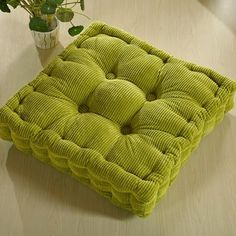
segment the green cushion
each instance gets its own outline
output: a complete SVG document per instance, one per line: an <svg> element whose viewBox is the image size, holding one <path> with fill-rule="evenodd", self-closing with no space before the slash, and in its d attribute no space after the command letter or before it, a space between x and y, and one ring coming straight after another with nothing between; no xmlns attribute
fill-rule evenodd
<svg viewBox="0 0 236 236"><path fill-rule="evenodd" d="M31 154L38 159L66 173L70 174L111 200L115 205L127 209L140 216L145 216L151 213L157 201L163 196L178 173L181 165L199 143L202 137L210 132L223 118L225 112L233 107L233 93L236 89L236 83L214 71L176 58L146 43L123 31L99 22L95 22L90 26L58 56L31 82L25 86L0 109L0 135L3 139L12 140L18 149Z"/></svg>

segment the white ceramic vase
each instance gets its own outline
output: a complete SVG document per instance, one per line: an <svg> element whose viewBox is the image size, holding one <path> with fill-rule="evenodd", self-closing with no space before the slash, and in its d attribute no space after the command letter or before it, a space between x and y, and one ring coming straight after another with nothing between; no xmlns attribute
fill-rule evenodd
<svg viewBox="0 0 236 236"><path fill-rule="evenodd" d="M39 48L43 49L47 49L52 48L57 45L59 37L59 22L57 22L57 26L54 30L47 32L40 32L31 30L35 43L35 45Z"/></svg>

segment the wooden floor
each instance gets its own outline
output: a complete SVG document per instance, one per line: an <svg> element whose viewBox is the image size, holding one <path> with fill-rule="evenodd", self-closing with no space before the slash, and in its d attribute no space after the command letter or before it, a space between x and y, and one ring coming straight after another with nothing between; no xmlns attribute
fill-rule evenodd
<svg viewBox="0 0 236 236"><path fill-rule="evenodd" d="M223 122L208 136L204 138L198 149L191 156L182 169L177 179L150 217L144 219L138 218L123 210L116 208L106 200L73 179L60 173L55 170L16 150L11 143L0 141L0 236L78 236L120 236L211 236L236 236L236 109L234 108L225 118ZM213 68L223 74L236 79L236 27L235 0L198 0L121 0L117 1L105 0L87 1L87 14L94 19L102 20L108 23L126 30L178 57ZM35 48L29 31L27 27L29 17L20 9L11 14L0 14L0 105L4 104L10 96L26 83L32 80L35 75L59 52L72 40L66 33L66 24L61 24L61 43L52 50L42 51ZM77 21L88 25L90 21L83 19Z"/></svg>

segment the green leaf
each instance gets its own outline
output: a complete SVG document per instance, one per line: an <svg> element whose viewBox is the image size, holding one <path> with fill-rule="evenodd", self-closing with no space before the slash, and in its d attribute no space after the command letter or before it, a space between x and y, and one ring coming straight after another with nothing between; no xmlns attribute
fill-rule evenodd
<svg viewBox="0 0 236 236"><path fill-rule="evenodd" d="M34 18L30 18L29 27L32 30L42 32L47 32L49 31L48 26L46 21L39 17L32 17Z"/></svg>
<svg viewBox="0 0 236 236"><path fill-rule="evenodd" d="M46 0L46 4L48 5L57 6L57 1L55 0Z"/></svg>
<svg viewBox="0 0 236 236"><path fill-rule="evenodd" d="M3 12L8 12L9 14L10 11L9 6L8 8L6 0L0 0L0 10Z"/></svg>
<svg viewBox="0 0 236 236"><path fill-rule="evenodd" d="M41 9L41 13L47 15L54 14L56 11L56 6L48 4L49 3L44 3L43 5L42 3Z"/></svg>
<svg viewBox="0 0 236 236"><path fill-rule="evenodd" d="M61 5L62 4L64 0L56 0L57 4L57 5Z"/></svg>
<svg viewBox="0 0 236 236"><path fill-rule="evenodd" d="M81 34L81 32L84 28L84 26L80 25L78 26L74 26L70 28L69 27L68 33L72 36L78 35L80 32Z"/></svg>
<svg viewBox="0 0 236 236"><path fill-rule="evenodd" d="M13 7L14 8L15 8L20 4L20 0L7 0L7 4Z"/></svg>
<svg viewBox="0 0 236 236"><path fill-rule="evenodd" d="M74 15L74 13L71 8L62 8L62 7L58 9L56 13L56 15L57 19L61 21L62 22L69 22L73 19Z"/></svg>
<svg viewBox="0 0 236 236"><path fill-rule="evenodd" d="M62 4L64 0L46 0L46 3L49 5L56 6Z"/></svg>
<svg viewBox="0 0 236 236"><path fill-rule="evenodd" d="M83 12L85 9L85 7L84 0L80 0L80 7Z"/></svg>

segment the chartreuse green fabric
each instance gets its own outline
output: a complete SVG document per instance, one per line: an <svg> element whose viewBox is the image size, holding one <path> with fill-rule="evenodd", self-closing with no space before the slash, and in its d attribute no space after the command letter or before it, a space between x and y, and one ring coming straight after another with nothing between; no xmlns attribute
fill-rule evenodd
<svg viewBox="0 0 236 236"><path fill-rule="evenodd" d="M210 69L178 59L150 45L123 31L99 22L94 22L82 34L48 65L33 81L26 85L0 109L0 135L3 139L12 140L18 149L31 154L39 160L51 165L58 169L75 177L109 199L116 205L131 211L138 216L145 216L151 213L155 205L164 194L178 173L181 165L198 145L202 137L210 132L223 118L224 114L233 107L233 94L236 89L236 83Z"/></svg>

